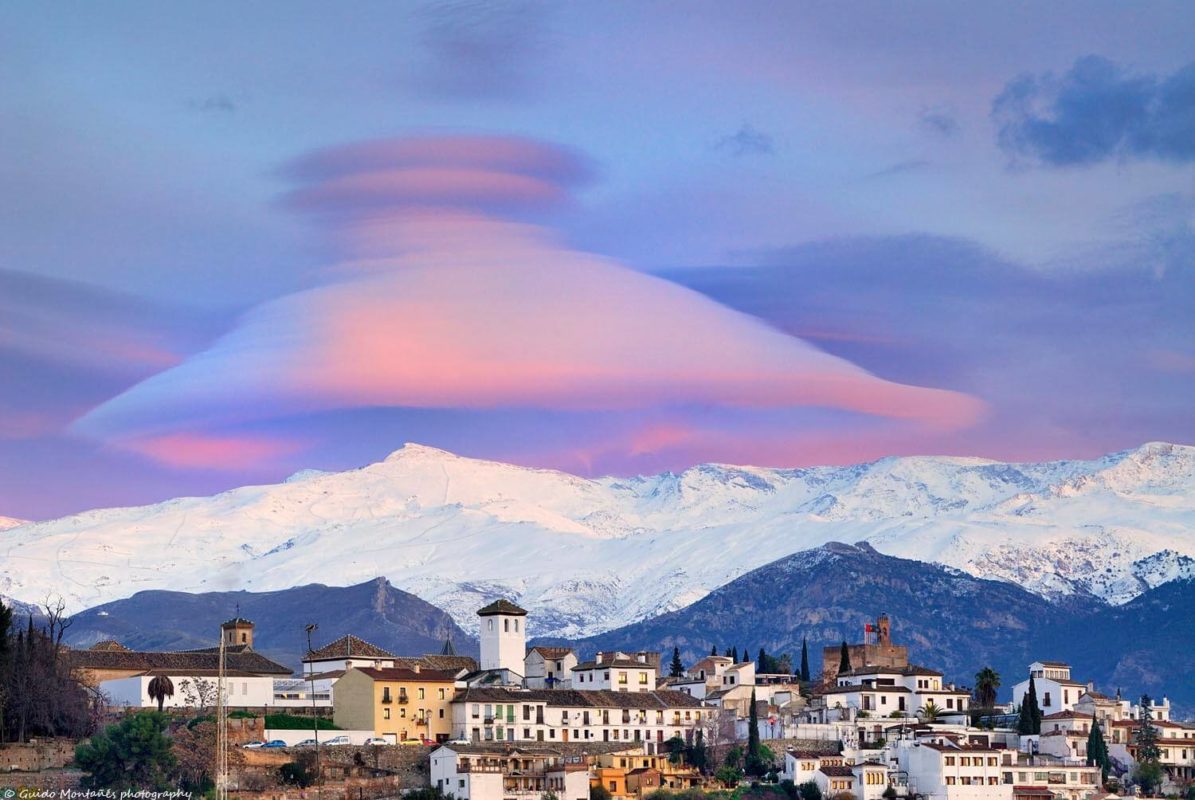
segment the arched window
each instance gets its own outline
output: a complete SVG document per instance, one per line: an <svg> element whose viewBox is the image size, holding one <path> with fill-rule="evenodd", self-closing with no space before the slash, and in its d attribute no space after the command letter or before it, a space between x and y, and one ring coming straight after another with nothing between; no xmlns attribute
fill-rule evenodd
<svg viewBox="0 0 1195 800"><path fill-rule="evenodd" d="M494 621L491 617L488 621L488 628L491 632L494 628Z"/></svg>
<svg viewBox="0 0 1195 800"><path fill-rule="evenodd" d="M505 619L503 620L504 624L504 632L509 632L510 628L510 621L509 619Z"/></svg>

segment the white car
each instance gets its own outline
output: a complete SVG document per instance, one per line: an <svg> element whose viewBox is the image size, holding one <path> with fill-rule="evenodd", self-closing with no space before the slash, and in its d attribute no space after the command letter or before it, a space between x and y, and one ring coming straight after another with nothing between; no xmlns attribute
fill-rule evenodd
<svg viewBox="0 0 1195 800"><path fill-rule="evenodd" d="M385 746L391 744L391 742L384 738L380 737L371 737L364 742L364 745L369 746Z"/></svg>
<svg viewBox="0 0 1195 800"><path fill-rule="evenodd" d="M351 745L350 738L346 735L340 735L332 738L323 743L329 746L346 746Z"/></svg>

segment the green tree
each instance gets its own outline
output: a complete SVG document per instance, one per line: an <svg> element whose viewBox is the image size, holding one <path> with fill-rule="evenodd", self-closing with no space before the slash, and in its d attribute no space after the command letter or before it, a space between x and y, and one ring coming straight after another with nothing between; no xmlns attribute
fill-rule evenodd
<svg viewBox="0 0 1195 800"><path fill-rule="evenodd" d="M591 785L589 795L591 800L611 800L611 793L607 788L599 783Z"/></svg>
<svg viewBox="0 0 1195 800"><path fill-rule="evenodd" d="M675 678L679 678L683 676L684 672L684 666L680 658L679 647L674 646L674 650L670 667L670 677Z"/></svg>
<svg viewBox="0 0 1195 800"><path fill-rule="evenodd" d="M852 670L848 645L844 639L841 644L840 655L839 674L850 672Z"/></svg>
<svg viewBox="0 0 1195 800"><path fill-rule="evenodd" d="M801 681L806 682L810 681L810 673L807 640L803 636L801 654L800 673L799 677Z"/></svg>
<svg viewBox="0 0 1195 800"><path fill-rule="evenodd" d="M684 739L677 733L665 743L669 757L670 764L681 764L684 758L686 747Z"/></svg>
<svg viewBox="0 0 1195 800"><path fill-rule="evenodd" d="M1093 715L1092 723L1087 742L1087 750L1086 763L1090 766L1099 766L1101 770L1101 783L1107 782L1111 764L1108 749L1099 724Z"/></svg>
<svg viewBox="0 0 1195 800"><path fill-rule="evenodd" d="M1034 677L1031 675L1027 692L1023 695L1018 722L1018 733L1022 735L1032 735L1039 734L1042 714L1038 701Z"/></svg>
<svg viewBox="0 0 1195 800"><path fill-rule="evenodd" d="M1136 764L1133 774L1143 793L1149 795L1154 794L1163 781L1164 772L1160 764L1161 752L1158 742L1159 735L1158 730L1152 719L1152 698L1148 695L1142 695L1140 702L1140 716L1134 737Z"/></svg>
<svg viewBox="0 0 1195 800"><path fill-rule="evenodd" d="M801 784L798 787L798 791L802 800L823 800L822 793L816 782L811 780Z"/></svg>
<svg viewBox="0 0 1195 800"><path fill-rule="evenodd" d="M711 656L717 656L718 654L717 648L715 644L711 650Z"/></svg>
<svg viewBox="0 0 1195 800"><path fill-rule="evenodd" d="M729 788L733 788L742 780L743 774L742 770L737 767L727 765L719 768L715 774L715 778Z"/></svg>
<svg viewBox="0 0 1195 800"><path fill-rule="evenodd" d="M167 719L159 712L142 712L125 717L117 724L109 726L76 748L75 761L77 766L88 774L83 780L84 788L121 790L130 789L163 790L169 788L171 774L177 763L171 748L171 741L165 734Z"/></svg>
<svg viewBox="0 0 1195 800"><path fill-rule="evenodd" d="M917 714L924 722L929 723L935 722L939 718L943 712L942 708L936 704L933 700L929 700L922 708L918 710Z"/></svg>
<svg viewBox="0 0 1195 800"><path fill-rule="evenodd" d="M739 660L738 650L737 646L733 647L730 655L732 662L737 664Z"/></svg>
<svg viewBox="0 0 1195 800"><path fill-rule="evenodd" d="M704 773L708 770L708 752L704 740L704 734L702 729L698 728L695 735L693 744L689 752L688 757L689 765Z"/></svg>
<svg viewBox="0 0 1195 800"><path fill-rule="evenodd" d="M989 667L985 667L975 674L974 700L982 708L991 708L995 705L997 697L997 691L1001 684L1001 678L998 672Z"/></svg>
<svg viewBox="0 0 1195 800"><path fill-rule="evenodd" d="M745 773L754 776L760 776L766 773L768 767L763 762L761 751L761 744L758 723L758 718L756 694L753 688L750 704L748 727L748 742L744 760Z"/></svg>
<svg viewBox="0 0 1195 800"><path fill-rule="evenodd" d="M771 671L769 668L768 657L762 645L759 649L756 668L758 673L767 673Z"/></svg>

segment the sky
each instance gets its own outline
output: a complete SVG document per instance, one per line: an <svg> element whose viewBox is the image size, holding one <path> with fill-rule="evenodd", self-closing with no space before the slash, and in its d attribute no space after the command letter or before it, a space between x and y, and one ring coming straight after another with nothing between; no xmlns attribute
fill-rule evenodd
<svg viewBox="0 0 1195 800"><path fill-rule="evenodd" d="M940 454L1024 461L1095 456L1157 440L1195 444L1195 5L1184 2L540 3L152 3L5 4L0 18L0 515L33 519L281 480L302 468L347 469L377 460L406 443L585 475L650 473L710 462L782 466L850 463L893 455Z"/></svg>

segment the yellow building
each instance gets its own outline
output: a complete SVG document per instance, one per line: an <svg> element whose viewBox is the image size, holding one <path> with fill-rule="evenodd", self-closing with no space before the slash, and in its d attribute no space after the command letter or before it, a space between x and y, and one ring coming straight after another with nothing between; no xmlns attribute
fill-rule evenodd
<svg viewBox="0 0 1195 800"><path fill-rule="evenodd" d="M698 770L683 764L673 764L667 755L644 755L641 750L597 754L592 760L591 775L591 785L602 785L615 799L626 800L641 798L661 788L676 791L701 787L705 780Z"/></svg>
<svg viewBox="0 0 1195 800"><path fill-rule="evenodd" d="M443 742L450 738L452 726L451 702L456 690L456 672L425 669L416 664L409 668L370 668L362 667L349 669L333 686L333 721L339 728L350 730L373 730L376 736L395 742L417 739L433 742Z"/></svg>

